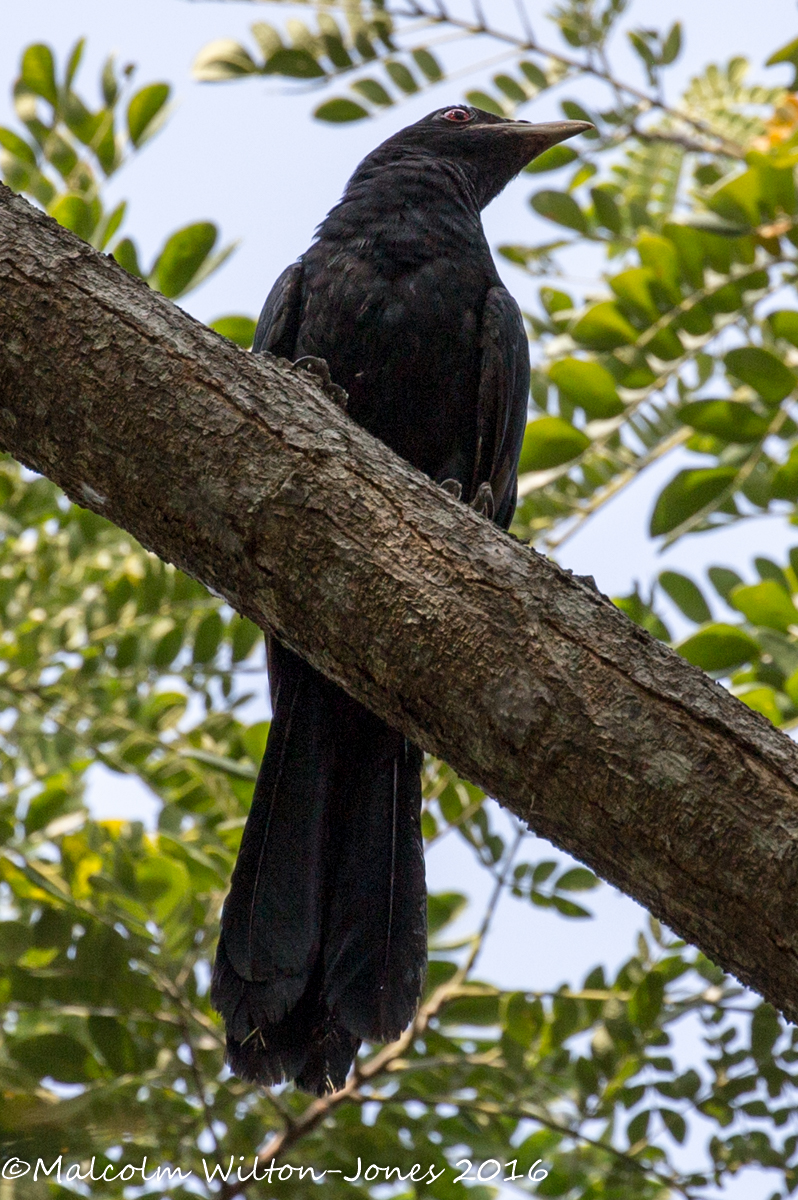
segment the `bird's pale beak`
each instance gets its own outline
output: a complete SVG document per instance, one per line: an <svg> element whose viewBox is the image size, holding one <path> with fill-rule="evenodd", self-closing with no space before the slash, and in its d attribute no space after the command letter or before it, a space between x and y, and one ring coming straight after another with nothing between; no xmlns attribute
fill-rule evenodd
<svg viewBox="0 0 798 1200"><path fill-rule="evenodd" d="M536 124L523 121L516 121L502 125L497 125L492 128L518 136L530 150L530 160L555 145L574 136L595 129L594 125L589 122L569 120Z"/></svg>

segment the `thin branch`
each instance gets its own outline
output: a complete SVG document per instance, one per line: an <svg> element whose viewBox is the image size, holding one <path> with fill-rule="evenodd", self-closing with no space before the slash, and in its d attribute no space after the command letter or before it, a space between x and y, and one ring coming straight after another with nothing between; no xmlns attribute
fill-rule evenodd
<svg viewBox="0 0 798 1200"><path fill-rule="evenodd" d="M515 6L524 35L527 44L534 44L535 40L535 36L531 24L530 18L526 7L525 0L514 0Z"/></svg>

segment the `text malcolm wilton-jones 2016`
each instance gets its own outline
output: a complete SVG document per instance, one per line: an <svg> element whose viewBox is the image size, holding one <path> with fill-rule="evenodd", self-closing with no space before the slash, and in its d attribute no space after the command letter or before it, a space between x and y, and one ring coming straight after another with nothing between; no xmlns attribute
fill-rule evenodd
<svg viewBox="0 0 798 1200"><path fill-rule="evenodd" d="M364 1165L358 1157L356 1171L346 1176L342 1170L317 1170L309 1166L297 1166L286 1163L277 1166L273 1158L269 1166L255 1155L250 1161L239 1155L239 1166L235 1166L235 1157L231 1156L226 1164L202 1162L206 1182L231 1180L242 1183L251 1181L286 1182L295 1177L321 1183L329 1176L341 1176L346 1183L426 1182L433 1183L448 1171L457 1171L452 1183L498 1181L503 1171L509 1171L500 1181L507 1182L528 1179L536 1184L548 1176L539 1159L526 1171L519 1171L517 1158L504 1164L495 1159L489 1159L478 1165L467 1159L462 1159L452 1165L422 1167L419 1163L404 1173L397 1167L375 1164ZM19 1158L10 1158L3 1163L0 1173L1 1179L16 1179L31 1175L33 1180L52 1177L59 1182L109 1182L121 1180L127 1182L139 1179L144 1183L155 1182L169 1186L186 1182L198 1173L170 1166L156 1166L148 1172L146 1156L139 1165L109 1163L95 1175L95 1157L83 1171L79 1162L65 1167L62 1154L48 1165L39 1157L35 1165Z"/></svg>

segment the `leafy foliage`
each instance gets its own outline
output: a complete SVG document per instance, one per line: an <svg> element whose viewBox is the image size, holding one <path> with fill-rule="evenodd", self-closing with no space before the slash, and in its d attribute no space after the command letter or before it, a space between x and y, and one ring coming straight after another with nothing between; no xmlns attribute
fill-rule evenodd
<svg viewBox="0 0 798 1200"><path fill-rule="evenodd" d="M317 1104L290 1089L253 1092L224 1069L220 1026L208 1003L208 982L220 911L268 728L249 700L265 691L258 630L102 520L69 504L50 483L0 461L0 999L0 1141L5 1159L63 1161L63 1178L23 1175L25 1197L72 1195L93 1157L104 1197L136 1185L124 1165L167 1163L182 1173L165 1180L173 1196L254 1194L253 1155L295 1168L279 1180L285 1194L307 1194L299 1169L327 1170L326 1193L384 1196L385 1172L348 1182L360 1162L399 1168L405 1195L454 1196L463 1166L478 1198L502 1186L575 1200L693 1200L750 1164L771 1171L779 1200L798 1188L795 1079L798 1034L651 920L634 953L611 980L600 967L552 993L504 991L478 976L478 956L503 893L534 906L540 920L590 919L582 894L598 886L589 870L548 858L526 861L522 836L508 833L480 792L435 760L425 763L423 829L428 846L449 835L463 839L494 885L478 931L463 935L466 896L431 895L428 993L414 1028L390 1048L365 1047L348 1090ZM199 53L194 72L207 83L271 76L301 89L346 85L345 95L324 93L316 116L334 122L362 119L448 77L447 39L482 50L504 48L505 64L465 97L492 112L510 114L545 89L597 78L608 86L608 107L563 98L563 115L597 125L580 147L558 146L530 166L532 212L556 228L544 242L503 246L506 259L543 280L539 311L528 316L537 351L515 531L552 549L658 458L681 454L652 511L651 534L669 540L768 511L795 520L798 486L796 258L798 100L781 89L748 83L744 59L708 68L673 106L664 101L664 75L681 50L682 28L630 30L644 86L615 79L608 64L608 38L627 8L626 0L561 0L551 15L563 49L542 51L529 29L521 37L490 25L478 5L472 17L417 0L408 18L389 0L350 0L342 5L306 3L313 22L254 23L251 46L219 40ZM133 67L105 63L97 109L75 91L82 42L60 72L46 44L26 48L14 92L19 129L0 129L4 181L170 298L182 297L223 263L215 224L198 221L165 237L162 250L145 269L133 239L121 233L127 206L105 210L103 184L158 131L168 113L168 84L132 89ZM716 565L701 584L673 570L616 603L634 620L668 642L674 606L693 628L675 648L777 724L790 728L798 719L798 547L782 565L760 557L755 581ZM84 801L97 772L136 778L161 805L156 833L135 822L93 820ZM590 241L608 262L600 296L573 296L558 277L571 247ZM705 1052L688 1070L678 1064L675 1043L685 1022L702 1035ZM255 321L238 313L211 322L220 334L251 346ZM712 1136L687 1169L678 1152L700 1120ZM798 64L795 41L770 59ZM411 1170L434 1161L437 1179Z"/></svg>
<svg viewBox="0 0 798 1200"><path fill-rule="evenodd" d="M23 132L0 126L0 168L5 184L39 203L53 218L98 249L111 252L121 265L171 298L181 297L219 268L236 246L232 245L214 253L219 231L210 221L191 224L169 236L149 269L142 268L135 241L120 234L128 208L124 201L107 212L102 199L102 186L157 133L166 120L171 89L166 83L154 83L132 91L133 63L118 70L112 55L105 61L100 80L101 105L93 110L74 88L85 45L83 38L74 45L60 77L52 50L45 44L30 45L22 55L19 76L14 85L14 105Z"/></svg>

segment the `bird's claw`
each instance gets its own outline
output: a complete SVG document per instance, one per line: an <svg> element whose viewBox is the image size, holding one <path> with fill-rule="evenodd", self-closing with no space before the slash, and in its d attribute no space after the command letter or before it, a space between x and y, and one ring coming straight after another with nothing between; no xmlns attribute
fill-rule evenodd
<svg viewBox="0 0 798 1200"><path fill-rule="evenodd" d="M462 496L462 486L460 482L453 478L447 478L438 485L456 500L460 500Z"/></svg>
<svg viewBox="0 0 798 1200"><path fill-rule="evenodd" d="M346 413L348 405L348 395L345 389L334 383L331 377L329 366L326 360L317 356L305 355L296 360L293 365L294 369L305 371L315 376L320 383L326 396Z"/></svg>
<svg viewBox="0 0 798 1200"><path fill-rule="evenodd" d="M489 520L493 519L495 508L494 498L490 482L483 482L479 487L475 496L471 502L471 506L475 511Z"/></svg>

